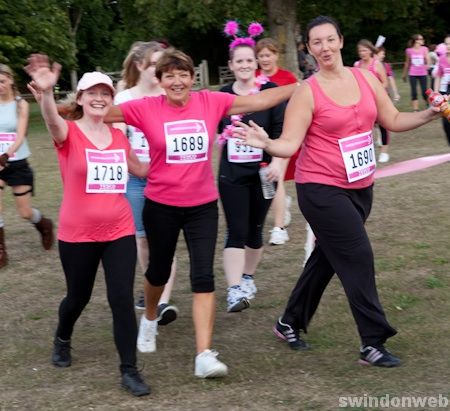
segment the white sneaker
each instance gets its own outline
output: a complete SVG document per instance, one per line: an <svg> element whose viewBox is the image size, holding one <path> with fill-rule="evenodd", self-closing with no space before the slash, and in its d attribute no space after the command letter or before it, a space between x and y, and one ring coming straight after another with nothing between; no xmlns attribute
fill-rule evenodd
<svg viewBox="0 0 450 411"><path fill-rule="evenodd" d="M228 367L223 363L216 358L218 355L218 351L208 349L196 355L195 360L195 376L201 378L209 378L222 377L228 375Z"/></svg>
<svg viewBox="0 0 450 411"><path fill-rule="evenodd" d="M289 241L289 236L286 228L275 227L269 232L271 233L269 241L269 244L274 245L281 245L288 241Z"/></svg>
<svg viewBox="0 0 450 411"><path fill-rule="evenodd" d="M240 287L243 292L248 300L254 299L257 292L257 288L256 286L253 278L249 278L250 276L248 277L242 277Z"/></svg>
<svg viewBox="0 0 450 411"><path fill-rule="evenodd" d="M288 195L285 198L285 208L284 219L283 224L284 222L284 227L286 227L291 223L292 217L290 210L290 209L292 202L292 197Z"/></svg>
<svg viewBox="0 0 450 411"><path fill-rule="evenodd" d="M380 153L378 160L379 163L385 163L389 161L390 157L388 153Z"/></svg>
<svg viewBox="0 0 450 411"><path fill-rule="evenodd" d="M141 317L138 336L137 341L137 347L140 352L145 353L150 353L156 351L156 335L158 335L157 329L158 325L157 319L152 321L146 319L145 314Z"/></svg>
<svg viewBox="0 0 450 411"><path fill-rule="evenodd" d="M246 294L238 284L237 286L233 286L228 288L227 299L227 312L239 312L249 307L250 305L246 296Z"/></svg>

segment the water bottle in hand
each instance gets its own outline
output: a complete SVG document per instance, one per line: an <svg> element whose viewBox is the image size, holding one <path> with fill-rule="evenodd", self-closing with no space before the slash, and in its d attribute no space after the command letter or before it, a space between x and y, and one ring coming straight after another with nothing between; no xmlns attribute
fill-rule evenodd
<svg viewBox="0 0 450 411"><path fill-rule="evenodd" d="M274 198L276 191L275 183L272 181L268 181L268 163L264 162L261 162L260 165L259 173L260 177L263 196L266 199L270 199Z"/></svg>

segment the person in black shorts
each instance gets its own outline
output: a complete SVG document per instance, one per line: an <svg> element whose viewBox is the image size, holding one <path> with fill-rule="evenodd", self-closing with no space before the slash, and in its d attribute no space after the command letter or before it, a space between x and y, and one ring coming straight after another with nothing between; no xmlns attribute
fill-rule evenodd
<svg viewBox="0 0 450 411"><path fill-rule="evenodd" d="M27 159L30 154L29 147L25 136L29 118L29 104L19 96L12 70L4 64L0 64L0 269L8 264L8 256L6 251L4 235L4 222L2 214L2 202L4 189L8 184L12 189L18 213L21 217L30 221L40 233L43 247L47 250L51 248L54 242L53 229L53 224L51 220L42 216L41 212L37 209L32 207L31 198L33 191L33 172L28 163Z"/></svg>

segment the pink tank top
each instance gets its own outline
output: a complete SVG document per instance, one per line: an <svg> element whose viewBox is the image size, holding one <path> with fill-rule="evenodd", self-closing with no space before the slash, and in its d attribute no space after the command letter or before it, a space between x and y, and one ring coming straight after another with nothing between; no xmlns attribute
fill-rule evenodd
<svg viewBox="0 0 450 411"><path fill-rule="evenodd" d="M316 183L353 189L364 188L373 184L375 167L374 158L372 132L377 116L377 111L374 92L362 73L356 68L349 68L357 81L360 92L360 99L355 105L341 106L330 99L322 90L315 75L306 80L311 88L313 94L314 106L312 122L306 134L296 165L295 182L300 183ZM367 148L367 154L362 153L361 160L357 154L352 158L357 163L360 159L364 164L366 157L372 162L373 166L366 176L353 181L349 176L349 163L348 152L345 156L341 150L342 143L349 137L365 136L364 145L368 139L372 148L372 152Z"/></svg>
<svg viewBox="0 0 450 411"><path fill-rule="evenodd" d="M376 59L372 58L367 69L381 82L381 78L380 74L376 71L375 64ZM361 68L362 62L362 60L361 60L354 62L354 67Z"/></svg>

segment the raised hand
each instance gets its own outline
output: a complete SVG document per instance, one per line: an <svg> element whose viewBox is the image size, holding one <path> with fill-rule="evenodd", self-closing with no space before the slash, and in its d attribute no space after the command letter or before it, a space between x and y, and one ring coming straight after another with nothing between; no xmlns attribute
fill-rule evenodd
<svg viewBox="0 0 450 411"><path fill-rule="evenodd" d="M244 123L240 122L235 123L236 126L233 131L233 137L242 139L246 144L253 147L265 149L270 139L264 128L255 123L251 119L248 125Z"/></svg>
<svg viewBox="0 0 450 411"><path fill-rule="evenodd" d="M42 90L39 88L37 86L34 80L27 84L27 87L30 92L31 92L35 99L38 104L40 104L42 96Z"/></svg>
<svg viewBox="0 0 450 411"><path fill-rule="evenodd" d="M25 66L25 70L28 74L33 79L34 83L34 88L39 89L43 92L52 90L58 80L60 73L61 69L61 65L57 63L53 63L51 66L47 55L39 54L32 54L27 60L28 64Z"/></svg>

